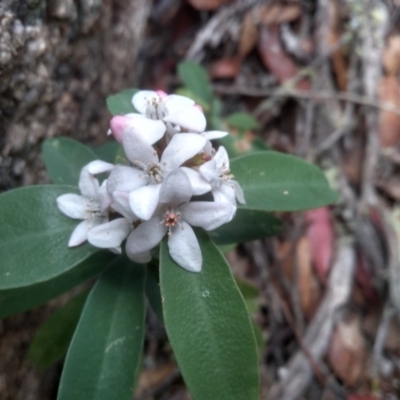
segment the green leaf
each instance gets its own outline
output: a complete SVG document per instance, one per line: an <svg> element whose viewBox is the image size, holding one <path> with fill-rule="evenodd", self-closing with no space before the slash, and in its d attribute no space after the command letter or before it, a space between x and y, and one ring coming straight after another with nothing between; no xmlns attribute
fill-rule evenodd
<svg viewBox="0 0 400 400"><path fill-rule="evenodd" d="M149 300L151 306L153 310L161 322L163 322L163 312L161 295L159 281L159 270L158 263L153 261L147 266L146 283L146 293Z"/></svg>
<svg viewBox="0 0 400 400"><path fill-rule="evenodd" d="M178 63L178 72L184 84L193 94L209 104L212 99L212 91L210 83L207 72L202 66L196 63L189 61Z"/></svg>
<svg viewBox="0 0 400 400"><path fill-rule="evenodd" d="M259 291L256 287L244 280L237 277L235 277L236 283L245 301L248 312L251 314L257 311L259 304L258 299L259 295Z"/></svg>
<svg viewBox="0 0 400 400"><path fill-rule="evenodd" d="M58 361L65 357L74 332L79 320L89 289L76 296L63 306L53 313L37 331L30 345L28 352L28 358L41 370L48 368Z"/></svg>
<svg viewBox="0 0 400 400"><path fill-rule="evenodd" d="M100 146L91 148L93 151L100 160L115 164L118 160L118 157L122 147L118 142L114 141L109 141Z"/></svg>
<svg viewBox="0 0 400 400"><path fill-rule="evenodd" d="M281 221L270 213L262 210L254 210L240 207L232 221L223 225L210 233L211 238L218 244L225 244L238 243L255 240L278 234L282 230L282 225Z"/></svg>
<svg viewBox="0 0 400 400"><path fill-rule="evenodd" d="M170 257L166 241L162 241L160 253L160 280L164 311L164 321L169 339L185 381L194 400L208 400L212 399L225 400L255 400L259 398L258 359L254 334L245 304L225 259L216 246L204 231L196 230L203 257L203 270L199 273L191 273L178 266Z"/></svg>
<svg viewBox="0 0 400 400"><path fill-rule="evenodd" d="M136 112L136 111L132 103L132 98L134 94L138 92L138 89L127 89L120 92L111 96L107 97L106 101L108 110L110 111L112 115L121 115Z"/></svg>
<svg viewBox="0 0 400 400"><path fill-rule="evenodd" d="M226 118L226 122L231 126L240 130L244 131L258 129L259 125L257 121L251 114L244 112L238 112L231 114Z"/></svg>
<svg viewBox="0 0 400 400"><path fill-rule="evenodd" d="M100 278L88 298L69 348L62 375L57 400L132 400L134 386L140 363L144 336L145 314L145 300L144 295L145 273L144 266L131 263L127 258L120 256Z"/></svg>
<svg viewBox="0 0 400 400"><path fill-rule="evenodd" d="M271 151L244 155L231 161L230 168L232 172L244 191L246 202L246 208L270 211L296 211L320 207L333 203L338 199L337 193L331 190L327 181L322 171L314 165L293 156Z"/></svg>
<svg viewBox="0 0 400 400"><path fill-rule="evenodd" d="M108 251L98 251L85 260L81 263L51 279L36 284L5 290L0 290L0 319L29 309L44 303L66 292L76 286L88 280L93 278L103 271L116 256L112 253Z"/></svg>
<svg viewBox="0 0 400 400"><path fill-rule="evenodd" d="M94 160L98 159L95 153L88 147L75 140L64 137L56 137L58 138L49 139L44 142L42 148L43 156L47 171L54 184L63 184L77 186L82 167Z"/></svg>
<svg viewBox="0 0 400 400"><path fill-rule="evenodd" d="M66 272L86 259L98 250L87 244L72 249L68 247L68 240L73 230L80 221L71 219L62 214L57 207L56 198L60 195L66 193L76 193L78 189L68 186L42 185L21 188L0 194L0 201L0 289L9 289L39 283L56 277Z"/></svg>

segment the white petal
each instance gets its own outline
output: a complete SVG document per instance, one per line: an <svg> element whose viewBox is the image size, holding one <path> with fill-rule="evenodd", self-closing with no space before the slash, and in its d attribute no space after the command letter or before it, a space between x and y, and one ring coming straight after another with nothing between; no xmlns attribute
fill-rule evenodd
<svg viewBox="0 0 400 400"><path fill-rule="evenodd" d="M83 196L87 197L90 199L97 199L98 195L99 187L100 187L99 182L89 171L88 169L88 165L86 165L81 171L80 175L79 184L79 188Z"/></svg>
<svg viewBox="0 0 400 400"><path fill-rule="evenodd" d="M212 230L217 228L231 219L234 207L230 203L204 202L192 202L184 204L179 207L182 219L194 226L201 227L207 230Z"/></svg>
<svg viewBox="0 0 400 400"><path fill-rule="evenodd" d="M148 183L148 175L143 172L143 170L133 167L118 165L113 170L109 176L107 182L107 189L111 195L114 191L120 191L128 193L141 187Z"/></svg>
<svg viewBox="0 0 400 400"><path fill-rule="evenodd" d="M88 210L90 210L92 203L89 199L83 196L75 194L65 194L57 197L57 204L60 211L69 217L75 219L84 219Z"/></svg>
<svg viewBox="0 0 400 400"><path fill-rule="evenodd" d="M128 132L124 132L123 137L123 146L126 154L129 160L133 163L139 166L144 169L148 164L153 163L158 163L159 159L156 151L147 140L143 138L144 137L134 130Z"/></svg>
<svg viewBox="0 0 400 400"><path fill-rule="evenodd" d="M192 132L203 132L206 126L206 121L205 117L203 113L200 109L195 106L191 106L180 110L172 114L171 114L164 118L164 122L170 122L188 130Z"/></svg>
<svg viewBox="0 0 400 400"><path fill-rule="evenodd" d="M167 227L164 224L160 225L160 216L152 217L149 221L142 222L129 236L127 240L126 246L126 250L128 254L133 255L137 255L150 250L156 246L162 239L165 235L167 231Z"/></svg>
<svg viewBox="0 0 400 400"><path fill-rule="evenodd" d="M119 218L106 223L102 224L93 228L89 231L87 235L87 239L89 243L96 247L101 248L115 248L120 246L123 241L128 235L132 228L131 224L124 218Z"/></svg>
<svg viewBox="0 0 400 400"><path fill-rule="evenodd" d="M229 182L234 185L235 195L238 202L242 204L246 204L243 191L240 185L237 181L233 180L230 180Z"/></svg>
<svg viewBox="0 0 400 400"><path fill-rule="evenodd" d="M206 143L206 139L201 136L197 134L189 133L184 134L177 134L173 136L170 142L166 148L161 158L161 163L163 166L164 170L169 172L183 164L186 161L193 157L201 151Z"/></svg>
<svg viewBox="0 0 400 400"><path fill-rule="evenodd" d="M229 158L228 154L226 150L223 146L220 146L214 156L214 160L216 161L217 167L219 169L223 168L225 169L229 169Z"/></svg>
<svg viewBox="0 0 400 400"><path fill-rule="evenodd" d="M91 162L86 166L90 174L95 175L110 171L114 168L114 165L110 163L99 160L96 160Z"/></svg>
<svg viewBox="0 0 400 400"><path fill-rule="evenodd" d="M111 119L110 124L110 128L107 134L108 134L112 133L114 137L118 142L122 144L122 139L124 128L130 123L130 119L126 116L115 116Z"/></svg>
<svg viewBox="0 0 400 400"><path fill-rule="evenodd" d="M129 203L129 194L125 192L114 191L112 195L112 206L114 210L122 215L127 219L132 222L138 219L139 219L132 211L130 206Z"/></svg>
<svg viewBox="0 0 400 400"><path fill-rule="evenodd" d="M129 194L129 203L133 213L143 220L148 220L152 217L155 210L157 206L159 199L159 194L161 186L160 184L155 184L142 187L134 191Z"/></svg>
<svg viewBox="0 0 400 400"><path fill-rule="evenodd" d="M168 240L169 253L174 261L183 268L191 272L200 272L202 268L202 256L200 246L193 230L185 221L181 221L181 227L176 227Z"/></svg>
<svg viewBox="0 0 400 400"><path fill-rule="evenodd" d="M159 97L155 91L144 90L137 92L132 98L132 103L135 109L142 114L145 114L147 108L148 102L148 100L150 100L155 97L155 99Z"/></svg>
<svg viewBox="0 0 400 400"><path fill-rule="evenodd" d="M155 120L149 119L139 114L128 114L130 119L128 124L124 127L123 132L123 136L125 133L134 132L139 133L149 144L153 144L159 140L164 134L166 130L166 126L164 122L160 120Z"/></svg>
<svg viewBox="0 0 400 400"><path fill-rule="evenodd" d="M72 233L70 238L68 244L69 247L73 247L78 246L84 242L85 242L87 238L87 234L91 226L89 220L85 220L81 222L77 225L77 226Z"/></svg>
<svg viewBox="0 0 400 400"><path fill-rule="evenodd" d="M211 185L205 180L203 178L199 172L191 168L183 167L179 168L184 171L188 177L190 181L192 188L193 195L201 195L211 191Z"/></svg>
<svg viewBox="0 0 400 400"><path fill-rule="evenodd" d="M179 95L169 95L165 102L165 105L168 111L169 115L170 115L181 110L190 106L192 106L196 103L193 100L187 97Z"/></svg>
<svg viewBox="0 0 400 400"><path fill-rule="evenodd" d="M212 140L219 139L228 135L229 135L229 133L225 131L219 131L215 130L213 131L206 131L201 133L201 135L205 137L208 140Z"/></svg>
<svg viewBox="0 0 400 400"><path fill-rule="evenodd" d="M190 181L187 175L179 168L170 173L161 185L159 197L159 202L174 205L178 205L185 202L188 202L192 196L192 189Z"/></svg>
<svg viewBox="0 0 400 400"><path fill-rule="evenodd" d="M132 254L127 251L127 256L133 261L137 263L142 264L150 262L152 257L150 251L147 251L142 253L136 254Z"/></svg>
<svg viewBox="0 0 400 400"><path fill-rule="evenodd" d="M216 161L214 159L210 159L212 160L208 161L199 167L199 171L202 176L206 181L211 183L216 179L218 179L218 174Z"/></svg>
<svg viewBox="0 0 400 400"><path fill-rule="evenodd" d="M235 189L232 183L231 182L233 181L229 181L224 183L220 186L217 188L213 188L212 192L215 202L227 202L233 205L234 206L236 206L236 202Z"/></svg>
<svg viewBox="0 0 400 400"><path fill-rule="evenodd" d="M108 193L107 188L107 180L105 180L102 184L99 189L98 195L100 207L101 214L105 214L107 210L110 206L112 201L112 196Z"/></svg>

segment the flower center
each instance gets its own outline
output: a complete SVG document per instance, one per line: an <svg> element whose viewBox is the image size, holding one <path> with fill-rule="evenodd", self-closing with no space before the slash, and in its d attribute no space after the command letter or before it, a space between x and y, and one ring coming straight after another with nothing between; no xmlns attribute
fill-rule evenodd
<svg viewBox="0 0 400 400"><path fill-rule="evenodd" d="M164 218L161 224L164 224L168 229L168 235L172 237L172 228L173 228L177 225L181 226L179 222L180 218L180 213L174 209L168 208L164 213Z"/></svg>
<svg viewBox="0 0 400 400"><path fill-rule="evenodd" d="M158 120L162 119L168 115L168 111L164 103L164 101L162 97L158 96L156 97L146 98L147 106L145 116L146 114L146 117L154 120Z"/></svg>
<svg viewBox="0 0 400 400"><path fill-rule="evenodd" d="M150 179L152 183L161 183L163 180L162 170L159 164L148 164L147 168L146 166L146 171L149 175Z"/></svg>

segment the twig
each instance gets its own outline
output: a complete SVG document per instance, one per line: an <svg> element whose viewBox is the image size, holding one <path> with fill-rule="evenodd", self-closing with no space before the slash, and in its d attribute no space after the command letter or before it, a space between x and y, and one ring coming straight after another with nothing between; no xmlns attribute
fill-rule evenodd
<svg viewBox="0 0 400 400"><path fill-rule="evenodd" d="M323 100L336 100L355 103L361 105L392 112L395 114L400 116L400 110L393 104L389 102L380 102L372 100L367 97L348 92L313 91L308 91L290 88L281 87L276 89L261 89L242 86L229 86L220 84L216 84L212 86L216 93L227 95L239 94L254 97L290 97L302 99L308 99L316 101Z"/></svg>
<svg viewBox="0 0 400 400"><path fill-rule="evenodd" d="M346 303L349 297L353 280L353 273L355 258L354 248L347 238L342 238L338 245L337 256L330 275L326 294L313 320L308 327L303 340L305 345L309 350L314 360L319 361L326 352L334 326L335 312ZM306 388L312 376L312 369L303 351L300 351L294 355L289 363L287 371L284 378L279 382L273 385L267 397L270 400L294 400L299 398Z"/></svg>

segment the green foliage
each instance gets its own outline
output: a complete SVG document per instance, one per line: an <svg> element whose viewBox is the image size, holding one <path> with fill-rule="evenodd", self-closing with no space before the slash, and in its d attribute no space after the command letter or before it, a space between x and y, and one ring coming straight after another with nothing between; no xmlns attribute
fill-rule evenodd
<svg viewBox="0 0 400 400"><path fill-rule="evenodd" d="M218 244L226 244L246 242L259 239L278 234L281 230L282 226L281 221L270 213L262 210L255 210L246 208L246 206L242 206L237 209L237 213L231 222L223 225L210 233L211 238Z"/></svg>
<svg viewBox="0 0 400 400"><path fill-rule="evenodd" d="M215 245L203 231L196 230L203 256L203 270L197 274L189 272L179 267L170 257L166 241L162 242L160 252L160 282L163 301L164 320L168 335L184 379L194 400L208 400L212 399L227 400L257 400L259 395L258 364L254 334L245 304L224 257Z"/></svg>
<svg viewBox="0 0 400 400"><path fill-rule="evenodd" d="M115 141L109 141L98 147L93 147L92 149L93 151L96 155L98 159L114 164L119 162L120 154L124 154L122 146L117 142Z"/></svg>
<svg viewBox="0 0 400 400"><path fill-rule="evenodd" d="M132 98L135 93L138 92L138 89L127 89L115 94L110 96L106 98L107 107L111 114L115 116L116 115L121 115L136 112L136 111L132 103Z"/></svg>
<svg viewBox="0 0 400 400"><path fill-rule="evenodd" d="M96 276L100 273L115 259L115 255L108 251L98 251L80 263L50 279L37 283L15 288L0 290L0 319L29 309L42 304L66 292L76 286ZM26 265L27 270L30 267Z"/></svg>
<svg viewBox="0 0 400 400"><path fill-rule="evenodd" d="M245 195L246 203L246 208L270 211L296 211L320 207L333 203L337 200L337 194L331 190L325 176L319 168L296 157L272 151L259 152L241 156L231 161L230 168L236 179L241 185Z"/></svg>
<svg viewBox="0 0 400 400"><path fill-rule="evenodd" d="M189 61L178 63L178 72L184 84L193 94L195 96L203 100L206 104L210 104L212 97L212 90L207 73L203 67L196 63Z"/></svg>
<svg viewBox="0 0 400 400"><path fill-rule="evenodd" d="M133 391L140 365L144 334L145 318L145 300L144 296L145 274L144 266L135 264L121 256L113 264L99 279L88 298L84 308L67 355L62 375L57 400L131 400L133 396Z"/></svg>
<svg viewBox="0 0 400 400"><path fill-rule="evenodd" d="M162 302L159 281L159 267L158 262L153 261L147 266L146 283L146 293L152 308L161 322L163 322L163 315Z"/></svg>
<svg viewBox="0 0 400 400"><path fill-rule="evenodd" d="M49 139L44 142L42 148L43 156L47 170L54 184L61 184L77 186L82 167L94 160L98 158L94 152L88 147L75 140L64 137L56 137L58 138Z"/></svg>
<svg viewBox="0 0 400 400"><path fill-rule="evenodd" d="M237 113L230 114L226 119L227 124L230 126L242 131L257 129L259 128L259 125L255 118L250 114L245 112L235 112Z"/></svg>
<svg viewBox="0 0 400 400"><path fill-rule="evenodd" d="M76 192L75 188L67 186L47 185L38 185L9 191L0 195L0 257L1 261L0 266L0 290L14 288L41 283L65 273L82 262L98 250L86 244L73 249L68 248L68 240L77 223L78 222L67 217L60 212L56 203L56 199L60 194Z"/></svg>
<svg viewBox="0 0 400 400"><path fill-rule="evenodd" d="M65 357L80 316L84 304L89 291L85 291L74 297L66 304L53 313L49 319L42 325L36 333L30 345L28 352L29 359L40 369L45 369L51 366L56 362Z"/></svg>

